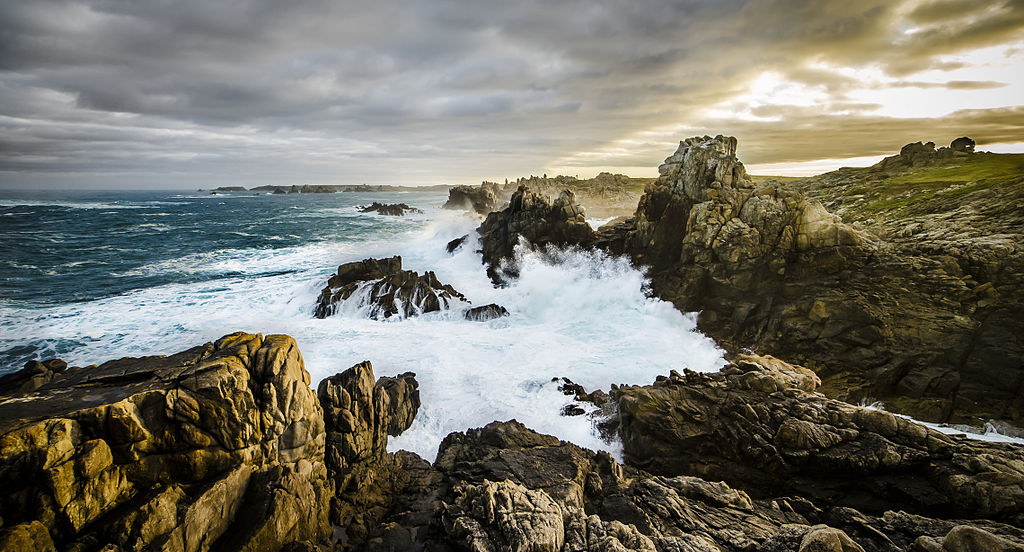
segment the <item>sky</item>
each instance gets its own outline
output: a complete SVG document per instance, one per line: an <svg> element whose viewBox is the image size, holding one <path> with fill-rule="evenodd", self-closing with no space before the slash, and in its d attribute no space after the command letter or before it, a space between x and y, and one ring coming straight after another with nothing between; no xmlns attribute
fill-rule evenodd
<svg viewBox="0 0 1024 552"><path fill-rule="evenodd" d="M739 138L739 155L753 174L803 175L871 163L916 140L947 144L962 134L973 137L982 151L1024 151L1024 1L878 0L625 1L613 0L344 1L198 0L13 0L0 4L0 188L174 188L308 184L469 184L541 173L592 176L602 171L649 177L686 136L725 134Z"/></svg>

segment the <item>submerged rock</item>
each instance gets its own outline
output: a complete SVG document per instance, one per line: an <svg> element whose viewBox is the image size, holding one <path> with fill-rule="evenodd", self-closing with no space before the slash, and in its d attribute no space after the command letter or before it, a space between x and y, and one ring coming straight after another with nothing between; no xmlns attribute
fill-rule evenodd
<svg viewBox="0 0 1024 552"><path fill-rule="evenodd" d="M585 219L584 209L576 202L573 192L566 190L553 202L522 185L512 196L509 206L501 212L491 212L477 230L481 238L482 255L489 277L496 283L502 283L506 277L513 277L518 273L514 264L514 247L521 242L535 249L549 245L590 245L594 239L594 232Z"/></svg>
<svg viewBox="0 0 1024 552"><path fill-rule="evenodd" d="M340 303L356 296L360 303L359 307L367 307L370 318L389 318L396 315L408 317L449 308L452 302L469 302L464 296L449 285L440 283L434 273L429 271L422 275L412 271L402 270L402 257L396 256L385 259L367 259L339 266L337 274L331 277L319 297L314 313L316 318L325 318L336 311Z"/></svg>
<svg viewBox="0 0 1024 552"><path fill-rule="evenodd" d="M378 202L374 202L366 206L359 206L359 211L363 213L372 212L376 212L382 215L395 216L403 216L408 213L422 213L422 210L408 205L404 203L394 204L385 204Z"/></svg>
<svg viewBox="0 0 1024 552"><path fill-rule="evenodd" d="M468 309L464 315L467 320L474 321L487 321L507 316L509 316L509 312L502 306L493 303Z"/></svg>

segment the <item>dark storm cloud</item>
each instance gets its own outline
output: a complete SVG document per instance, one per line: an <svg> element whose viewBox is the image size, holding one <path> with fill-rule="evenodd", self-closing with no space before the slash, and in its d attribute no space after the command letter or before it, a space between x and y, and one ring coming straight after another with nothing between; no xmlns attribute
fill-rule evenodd
<svg viewBox="0 0 1024 552"><path fill-rule="evenodd" d="M923 68L952 69L957 63L940 56L1020 39L1024 21L1022 2L998 2L972 9L945 0L911 5L887 0L808 2L799 1L503 2L410 1L369 4L359 2L243 0L229 3L201 1L38 0L0 5L0 184L82 179L114 184L188 184L198 181L243 183L461 181L539 171L570 154L598 149L631 134L670 123L702 129L706 109L745 92L754 76L767 70L827 92L832 109L852 112L867 125L887 119L868 115L875 106L843 97L859 80L822 67L873 66L911 86L980 91L1002 85L992 81L922 82L908 76ZM758 124L724 120L758 156L780 160L828 156L798 149ZM791 127L833 124L828 112L799 113L758 105L756 112L793 117ZM665 155L640 146L610 164L626 158L652 166ZM846 149L865 156L877 140L858 132ZM948 124L980 123L986 117L948 115ZM1024 139L1013 129L1002 133L1012 142Z"/></svg>

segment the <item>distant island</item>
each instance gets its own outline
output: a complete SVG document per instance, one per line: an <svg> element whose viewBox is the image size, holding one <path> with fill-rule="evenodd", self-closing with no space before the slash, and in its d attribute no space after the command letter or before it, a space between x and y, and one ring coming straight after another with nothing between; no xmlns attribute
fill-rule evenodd
<svg viewBox="0 0 1024 552"><path fill-rule="evenodd" d="M453 186L445 185L418 186L384 185L314 185L306 184L301 186L295 185L287 186L265 185L247 189L242 186L223 186L212 189L213 192L271 192L276 194L297 193L325 193L348 192L446 192Z"/></svg>

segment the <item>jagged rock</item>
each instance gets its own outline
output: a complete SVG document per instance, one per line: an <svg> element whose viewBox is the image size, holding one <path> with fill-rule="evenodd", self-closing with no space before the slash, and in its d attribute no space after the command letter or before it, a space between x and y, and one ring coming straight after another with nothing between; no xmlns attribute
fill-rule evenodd
<svg viewBox="0 0 1024 552"><path fill-rule="evenodd" d="M873 514L897 508L922 515L984 517L1020 525L1024 520L1024 448L1016 445L981 442L952 437L887 412L858 407L827 398L814 391L819 381L812 371L768 357L739 355L719 373L674 375L644 387L619 387L611 393L618 405L619 431L627 461L653 473L668 475L684 473L726 482L760 496L798 494L820 504L836 504Z"/></svg>
<svg viewBox="0 0 1024 552"><path fill-rule="evenodd" d="M464 315L467 320L474 321L487 321L507 316L509 316L509 312L502 306L493 303L468 309Z"/></svg>
<svg viewBox="0 0 1024 552"><path fill-rule="evenodd" d="M446 248L447 253L452 254L462 247L468 238L468 235L465 235L458 238L452 240L447 243Z"/></svg>
<svg viewBox="0 0 1024 552"><path fill-rule="evenodd" d="M454 301L469 302L464 296L449 285L440 283L434 273L429 271L422 275L415 272L402 270L401 256L385 259L367 259L339 266L337 274L331 277L319 297L314 313L316 318L324 318L335 313L340 303L355 296L361 302L358 306L367 310L366 314L372 318L389 318L396 315L406 317L447 309Z"/></svg>
<svg viewBox="0 0 1024 552"><path fill-rule="evenodd" d="M378 202L373 202L372 204L359 207L359 212L365 213L370 212L376 212L382 215L395 216L403 216L408 213L420 213L424 212L420 209L412 207L404 203L394 204L385 204Z"/></svg>
<svg viewBox="0 0 1024 552"><path fill-rule="evenodd" d="M477 230L481 237L482 256L489 276L495 283L502 283L506 277L515 276L517 270L514 264L514 248L522 240L531 247L537 248L552 245L558 246L570 244L588 246L594 241L594 231L586 222L583 208L576 203L574 194L566 189L553 203L543 196L522 185L513 195L507 208L499 212L491 212Z"/></svg>
<svg viewBox="0 0 1024 552"><path fill-rule="evenodd" d="M449 198L442 207L446 209L469 210L484 216L499 209L504 202L500 197L501 191L496 184L486 182L480 186L471 186L463 185L452 187L449 191Z"/></svg>
<svg viewBox="0 0 1024 552"><path fill-rule="evenodd" d="M329 488L323 457L325 434L321 412L294 340L286 336L263 336L238 333L169 357L127 358L92 367L67 369L31 393L0 397L0 483L6 491L0 509L4 528L0 538L47 550L49 541L61 548L99 549L110 545L123 549L206 550L215 545L234 550L275 550L294 540L326 541L330 534L326 520Z"/></svg>
<svg viewBox="0 0 1024 552"><path fill-rule="evenodd" d="M397 436L411 425L420 405L418 386L413 373L405 373L393 378L383 377L375 381L371 363L366 361L320 382L317 393L323 408L327 431L326 457L336 487L340 491L332 501L331 516L332 522L345 528L346 533L353 542L363 542L371 528L375 527L404 480L403 465L413 460L386 453L388 435Z"/></svg>
<svg viewBox="0 0 1024 552"><path fill-rule="evenodd" d="M59 359L51 359L42 362L31 360L20 370L11 374L0 376L0 395L8 395L29 393L48 383L56 376L66 370L67 363Z"/></svg>
<svg viewBox="0 0 1024 552"><path fill-rule="evenodd" d="M275 195L283 195L288 193L282 188L280 187L275 187L272 193Z"/></svg>

